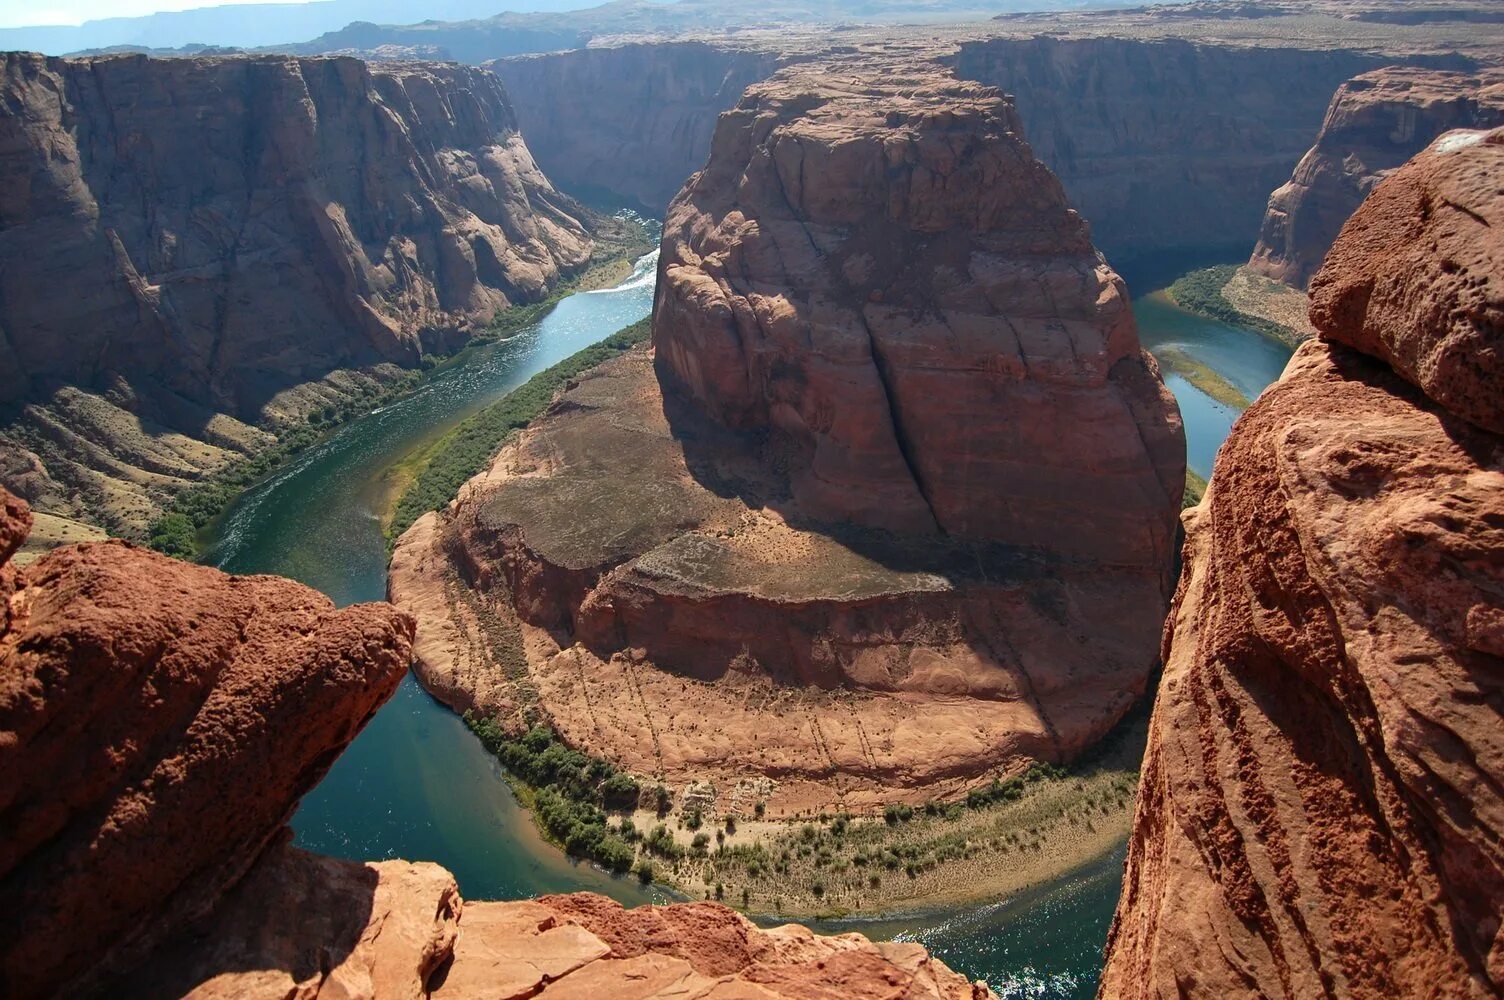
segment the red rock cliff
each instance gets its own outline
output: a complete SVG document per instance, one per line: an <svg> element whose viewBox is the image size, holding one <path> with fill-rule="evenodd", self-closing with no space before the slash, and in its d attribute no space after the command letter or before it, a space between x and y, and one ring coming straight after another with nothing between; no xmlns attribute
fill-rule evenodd
<svg viewBox="0 0 1504 1000"><path fill-rule="evenodd" d="M1165 670L1151 727L1125 881L1100 994L1108 997L1486 997L1504 991L1504 853L1498 836L1504 825L1504 446L1498 408L1504 389L1498 368L1504 295L1504 131L1447 133L1381 185L1345 227L1312 285L1312 318L1322 338L1300 348L1283 378L1245 413L1222 448L1204 503L1187 515L1186 566L1165 635Z"/></svg>
<svg viewBox="0 0 1504 1000"><path fill-rule="evenodd" d="M806 515L913 533L942 532L1166 572L1184 465L1179 413L1138 340L1125 286L1093 247L1086 223L1069 206L1058 181L1033 157L1014 107L996 91L921 69L909 77L891 67L879 78L837 64L785 70L722 117L708 163L672 204L667 217L653 319L654 347L663 381L712 418L734 428L772 430L789 439L793 495Z"/></svg>
<svg viewBox="0 0 1504 1000"><path fill-rule="evenodd" d="M1389 67L1360 75L1342 85L1335 94L1315 142L1285 184L1272 193L1249 269L1304 290L1345 222L1379 182L1445 131L1455 128L1487 128L1504 122L1504 74L1486 72L1480 75L1401 67Z"/></svg>
<svg viewBox="0 0 1504 1000"><path fill-rule="evenodd" d="M0 947L0 994L23 999L98 982L209 909L248 869L342 749L395 689L409 662L412 622L388 606L366 605L337 611L326 598L298 584L270 577L236 577L178 562L116 541L62 548L23 570L3 569L6 612L0 635ZM6 561L23 539L31 519L25 505L0 491L6 502L0 536Z"/></svg>
<svg viewBox="0 0 1504 1000"><path fill-rule="evenodd" d="M450 65L368 64L345 58L52 59L10 52L0 74L0 403L36 399L65 384L99 388L120 377L143 396L173 396L254 422L271 393L337 369L384 361L415 363L421 351L510 303L534 301L590 254L590 238L531 160L499 81L485 71Z"/></svg>

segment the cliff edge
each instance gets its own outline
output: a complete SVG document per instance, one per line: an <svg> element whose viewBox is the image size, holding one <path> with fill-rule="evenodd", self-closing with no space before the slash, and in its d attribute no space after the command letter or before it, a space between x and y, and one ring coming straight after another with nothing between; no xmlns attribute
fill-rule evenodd
<svg viewBox="0 0 1504 1000"><path fill-rule="evenodd" d="M1151 727L1127 869L1100 997L1487 997L1504 990L1504 947L1498 901L1504 898L1504 794L1504 534L1504 445L1498 405L1504 394L1497 362L1504 323L1504 130L1448 132L1387 179L1348 222L1311 285L1312 317L1321 339L1301 346L1283 377L1242 416L1221 451L1203 504L1186 514L1185 568L1165 634L1165 669Z"/></svg>

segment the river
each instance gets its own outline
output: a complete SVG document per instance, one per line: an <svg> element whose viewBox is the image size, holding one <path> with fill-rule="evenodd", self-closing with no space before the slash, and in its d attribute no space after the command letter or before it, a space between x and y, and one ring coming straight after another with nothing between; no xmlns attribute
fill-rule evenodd
<svg viewBox="0 0 1504 1000"><path fill-rule="evenodd" d="M434 372L420 391L350 423L236 501L217 527L207 560L232 573L278 573L310 584L341 605L384 598L386 551L378 517L388 490L383 474L397 461L550 365L647 315L651 305L656 253L640 260L629 278L616 288L570 295L537 324L504 343L472 349ZM551 892L591 889L630 904L665 900L663 893L571 861L545 843L512 796L497 765L454 715L426 695L410 676L302 804L292 821L299 846L352 859L404 858L439 862L455 874L463 894L472 898L516 898ZM967 976L985 979L1005 998L1076 998L1094 995L1106 933L1118 895L1123 856L1121 850L1079 872L998 903L949 913L823 924L819 930L860 930L872 937L917 940ZM1171 344L1216 370L1252 398L1281 370L1289 351L1249 331L1193 316L1158 298L1135 302L1144 343L1152 349ZM1191 466L1203 475L1236 414L1167 368L1166 377L1185 414Z"/></svg>

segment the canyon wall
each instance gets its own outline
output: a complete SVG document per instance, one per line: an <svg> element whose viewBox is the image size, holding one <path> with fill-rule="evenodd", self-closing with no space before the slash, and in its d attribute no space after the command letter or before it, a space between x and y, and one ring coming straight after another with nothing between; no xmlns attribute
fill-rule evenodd
<svg viewBox="0 0 1504 1000"><path fill-rule="evenodd" d="M1386 62L1381 56L1332 46L1337 51L1190 42L1179 39L1008 37L914 46L913 63L937 57L953 65L958 76L997 87L1012 95L1035 154L1059 177L1073 205L1092 225L1093 240L1114 260L1169 250L1246 250L1246 239L1257 230L1269 196L1313 142L1332 92L1348 78ZM734 106L744 88L788 63L821 57L809 38L800 38L779 49L771 42L645 43L500 60L491 65L507 84L528 142L549 176L570 189L606 190L659 210L705 159L716 114Z"/></svg>
<svg viewBox="0 0 1504 1000"><path fill-rule="evenodd" d="M1204 502L1186 515L1185 568L1165 634L1165 669L1151 726L1127 868L1100 997L1487 997L1504 991L1504 944L1498 903L1504 896L1504 747L1504 410L1504 239L1504 130L1447 133L1381 184L1345 226L1311 285L1312 318L1321 338L1300 347L1285 374L1239 420L1221 451Z"/></svg>
<svg viewBox="0 0 1504 1000"><path fill-rule="evenodd" d="M1291 165L1308 149L1333 91L1346 79L1379 63L1375 56L1334 46L1335 50L1200 44L1183 39L1071 38L1036 37L962 44L954 60L958 75L996 86L1013 96L1035 152L1062 181L1074 207L1091 223L1093 240L1116 262L1155 252L1240 247L1257 228L1271 189L1289 177Z"/></svg>
<svg viewBox="0 0 1504 1000"><path fill-rule="evenodd" d="M0 406L21 420L5 450L5 482L34 499L88 492L97 517L118 493L165 491L265 442L253 425L276 415L278 393L354 368L346 380L385 381L426 352L455 345L506 305L539 299L590 256L592 244L571 201L555 192L530 158L501 85L485 71L454 66L364 63L344 58L52 59L15 52L4 56L0 109Z"/></svg>
<svg viewBox="0 0 1504 1000"><path fill-rule="evenodd" d="M1477 74L1388 66L1345 82L1333 97L1315 143L1301 159L1290 179L1272 193L1248 268L1254 272L1304 290L1347 219L1382 179L1432 142L1440 134L1454 128L1488 128L1504 122L1504 74L1487 71Z"/></svg>
<svg viewBox="0 0 1504 1000"><path fill-rule="evenodd" d="M1138 339L1123 283L1101 258L1050 172L1033 157L1005 96L899 53L796 64L753 88L718 124L707 168L693 177L667 214L653 319L653 352L634 351L581 377L444 510L424 517L397 544L389 580L391 598L420 619L417 672L431 692L462 711L549 721L572 744L675 785L711 781L723 806L758 782L771 816L830 806L858 810L961 793L989 773L1016 774L1035 760L1066 761L1106 734L1145 689L1168 591L1185 456L1179 413Z"/></svg>
<svg viewBox="0 0 1504 1000"><path fill-rule="evenodd" d="M422 997L724 995L796 998L835 995L981 1000L991 996L912 944L873 944L855 933L821 938L795 925L764 931L725 907L708 903L632 910L588 893L517 902L465 903L452 876L438 865L391 860L364 864L312 855L289 846L286 823L306 793L396 688L409 660L414 623L386 604L337 609L308 587L271 577L236 577L178 562L117 541L59 548L25 569L10 562L32 524L26 504L0 489L0 994L18 1000L59 995L233 997L242 1000L312 997L370 1000Z"/></svg>
<svg viewBox="0 0 1504 1000"><path fill-rule="evenodd" d="M635 203L657 218L690 175L705 164L718 115L737 103L746 87L769 76L785 59L773 53L703 42L642 43L498 60L487 65L502 79L514 103L523 134L542 168L558 183L577 192L606 192Z"/></svg>

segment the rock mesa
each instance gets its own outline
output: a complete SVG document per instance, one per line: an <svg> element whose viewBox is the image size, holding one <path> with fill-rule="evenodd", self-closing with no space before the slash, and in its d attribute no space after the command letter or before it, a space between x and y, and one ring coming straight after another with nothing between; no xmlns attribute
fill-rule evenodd
<svg viewBox="0 0 1504 1000"><path fill-rule="evenodd" d="M1504 131L1447 133L1380 185L1344 228L1311 286L1312 318L1322 338L1301 347L1284 375L1240 419L1220 453L1205 501L1186 516L1185 568L1165 634L1165 670L1153 719L1122 897L1110 939L1101 997L1486 997L1504 990L1504 948L1498 900L1504 899L1504 794L1504 533L1504 445L1496 407L1504 392L1497 363L1504 268Z"/></svg>
<svg viewBox="0 0 1504 1000"><path fill-rule="evenodd" d="M723 802L767 795L773 812L838 801L851 809L957 793L986 773L1068 758L1104 734L1144 689L1165 602L1184 457L1179 414L1138 340L1122 282L1102 260L1051 174L1033 158L1009 101L993 89L958 81L938 66L855 60L783 70L720 119L707 167L687 184L668 212L653 320L653 354L637 350L582 377L444 511L421 520L397 546L390 596L420 619L417 671L432 692L459 708L546 718L574 744L671 783L712 780Z"/></svg>

